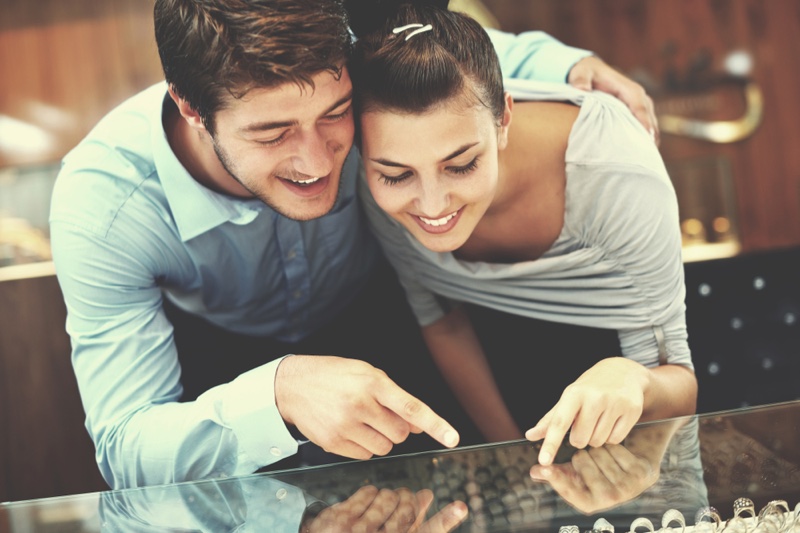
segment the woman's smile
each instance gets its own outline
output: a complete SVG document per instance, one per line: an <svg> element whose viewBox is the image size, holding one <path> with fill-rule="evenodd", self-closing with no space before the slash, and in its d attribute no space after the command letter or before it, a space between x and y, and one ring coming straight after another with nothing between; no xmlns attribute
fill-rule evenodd
<svg viewBox="0 0 800 533"><path fill-rule="evenodd" d="M410 215L419 222L422 229L433 234L439 234L448 232L457 224L464 207L458 210L439 218L429 218L419 215Z"/></svg>

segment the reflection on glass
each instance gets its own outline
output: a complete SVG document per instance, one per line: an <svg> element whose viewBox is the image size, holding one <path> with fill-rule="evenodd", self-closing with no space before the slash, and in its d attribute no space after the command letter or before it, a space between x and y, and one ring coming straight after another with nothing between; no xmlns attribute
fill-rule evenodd
<svg viewBox="0 0 800 533"><path fill-rule="evenodd" d="M460 533L551 532L574 526L580 532L608 523L618 532L628 532L634 522L660 529L664 521L685 519L687 532L699 519L707 523L697 530L710 530L718 515L721 526L754 528L760 513L767 522L779 519L792 531L800 526L795 520L800 494L800 401L637 425L621 444L577 450L565 445L547 471L537 464L538 445L525 441L517 441L232 478L0 505L0 531L12 533L71 531L78 533L122 531L190 531L347 532L386 525L387 530L427 533L451 531ZM753 513L737 515L734 502L742 498L752 501ZM463 521L453 512L459 509L469 513Z"/></svg>
<svg viewBox="0 0 800 533"><path fill-rule="evenodd" d="M234 531L289 533L348 533L354 531L380 531L430 533L448 533L462 521L454 510L460 507L463 518L465 504L450 504L427 517L433 498L430 490L412 491L404 487L380 489L373 485L363 485L341 500L328 504L296 486L263 476L250 476L243 478L181 484L139 491L108 492L101 495L99 514L103 532L199 531L212 533Z"/></svg>

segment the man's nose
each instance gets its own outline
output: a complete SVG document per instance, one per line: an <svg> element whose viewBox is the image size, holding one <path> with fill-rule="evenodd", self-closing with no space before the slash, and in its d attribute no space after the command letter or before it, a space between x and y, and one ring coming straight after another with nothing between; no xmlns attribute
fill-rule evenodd
<svg viewBox="0 0 800 533"><path fill-rule="evenodd" d="M309 177L323 177L329 175L333 169L335 153L338 149L336 144L322 136L317 130L304 134L293 158L293 167L296 172L301 173Z"/></svg>

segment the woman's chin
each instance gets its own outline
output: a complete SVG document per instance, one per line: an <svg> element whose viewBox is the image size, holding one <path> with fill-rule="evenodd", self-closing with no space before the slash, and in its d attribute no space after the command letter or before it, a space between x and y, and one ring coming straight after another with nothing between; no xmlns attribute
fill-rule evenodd
<svg viewBox="0 0 800 533"><path fill-rule="evenodd" d="M415 234L415 238L426 248L437 253L450 253L455 251L461 247L464 243L464 239L460 239L453 235L442 234L436 235L431 235L425 234L421 236L419 232Z"/></svg>

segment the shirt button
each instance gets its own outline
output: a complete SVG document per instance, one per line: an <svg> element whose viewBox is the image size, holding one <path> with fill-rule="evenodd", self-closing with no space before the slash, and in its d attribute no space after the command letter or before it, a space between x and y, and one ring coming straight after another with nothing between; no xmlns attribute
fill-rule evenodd
<svg viewBox="0 0 800 533"><path fill-rule="evenodd" d="M298 290L293 293L294 298L297 299L301 298L303 296L303 292L302 290Z"/></svg>
<svg viewBox="0 0 800 533"><path fill-rule="evenodd" d="M277 457L282 455L282 452L279 447L275 446L274 446L270 448L270 452L272 455Z"/></svg>
<svg viewBox="0 0 800 533"><path fill-rule="evenodd" d="M289 251L286 256L288 260L291 260L295 258L297 254L296 255L296 251L293 249Z"/></svg>
<svg viewBox="0 0 800 533"><path fill-rule="evenodd" d="M283 488L281 488L276 492L276 496L278 500L284 500L287 495L287 490Z"/></svg>

